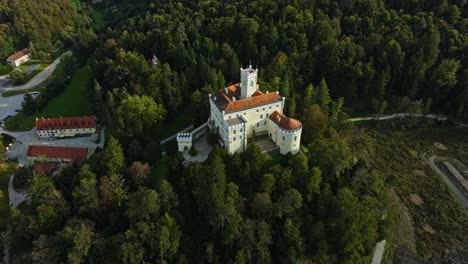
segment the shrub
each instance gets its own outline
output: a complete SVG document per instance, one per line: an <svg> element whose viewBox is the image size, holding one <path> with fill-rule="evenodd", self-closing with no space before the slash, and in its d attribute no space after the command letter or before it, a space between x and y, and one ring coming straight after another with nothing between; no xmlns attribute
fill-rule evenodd
<svg viewBox="0 0 468 264"><path fill-rule="evenodd" d="M4 75L9 73L15 68L11 65L0 65L0 75Z"/></svg>
<svg viewBox="0 0 468 264"><path fill-rule="evenodd" d="M189 153L191 156L195 156L199 153L198 152L195 148L196 147L192 146L189 151Z"/></svg>

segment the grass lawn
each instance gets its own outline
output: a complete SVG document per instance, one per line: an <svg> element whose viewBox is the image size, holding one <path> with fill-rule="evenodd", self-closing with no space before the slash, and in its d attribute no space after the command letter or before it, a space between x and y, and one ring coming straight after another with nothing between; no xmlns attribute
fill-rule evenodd
<svg viewBox="0 0 468 264"><path fill-rule="evenodd" d="M6 122L6 128L15 131L24 131L32 129L35 125L35 118L38 117L50 118L55 117L73 117L91 114L91 108L87 97L89 85L93 85L90 78L90 71L87 64L74 73L71 82L62 94L52 99L41 112L28 116L21 112Z"/></svg>
<svg viewBox="0 0 468 264"><path fill-rule="evenodd" d="M4 93L1 94L2 97L9 97L21 94L23 94L36 91L41 91L45 88L42 86L41 87L37 87L24 90L14 91L8 91Z"/></svg>

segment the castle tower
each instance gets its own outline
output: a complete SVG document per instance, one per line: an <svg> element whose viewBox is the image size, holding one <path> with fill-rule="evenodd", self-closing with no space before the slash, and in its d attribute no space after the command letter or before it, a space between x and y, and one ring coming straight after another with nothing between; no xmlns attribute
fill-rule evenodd
<svg viewBox="0 0 468 264"><path fill-rule="evenodd" d="M241 77L241 99L251 97L254 92L258 89L257 80L258 73L258 69L253 69L251 64L250 66L249 64L249 68L244 69L242 68L240 69Z"/></svg>

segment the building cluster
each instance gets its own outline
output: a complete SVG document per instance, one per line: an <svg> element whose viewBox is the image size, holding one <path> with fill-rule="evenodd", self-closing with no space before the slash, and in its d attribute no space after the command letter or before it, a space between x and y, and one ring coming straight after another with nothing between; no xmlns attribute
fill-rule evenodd
<svg viewBox="0 0 468 264"><path fill-rule="evenodd" d="M37 145L28 145L27 152L27 157L29 162L35 165L34 171L46 174L52 174L61 165L70 165L87 159L92 153L92 149L85 147L77 147L57 146L45 145L43 144ZM96 132L96 118L87 116L83 117L49 118L36 118L36 128L37 136L41 139L49 139L66 138L82 136L88 136Z"/></svg>
<svg viewBox="0 0 468 264"><path fill-rule="evenodd" d="M285 116L283 112L285 104L285 98L280 96L279 92L261 92L257 83L258 69L253 69L251 65L245 69L241 68L241 83L235 84L220 90L213 95L209 95L210 107L210 115L208 123L211 131L218 135L220 144L224 147L229 154L238 153L245 151L249 138L260 136L265 136L274 143L278 147L281 154L286 154L290 153L295 154L299 152L302 129L302 123L298 120Z"/></svg>

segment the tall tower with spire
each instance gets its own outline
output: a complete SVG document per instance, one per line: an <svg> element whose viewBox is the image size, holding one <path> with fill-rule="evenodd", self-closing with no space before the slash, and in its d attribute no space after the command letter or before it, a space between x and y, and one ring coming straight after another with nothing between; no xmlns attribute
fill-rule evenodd
<svg viewBox="0 0 468 264"><path fill-rule="evenodd" d="M241 91L241 98L247 98L251 97L254 92L258 89L257 81L258 73L258 69L253 69L251 64L247 69L240 68L241 78L241 85L240 83Z"/></svg>

